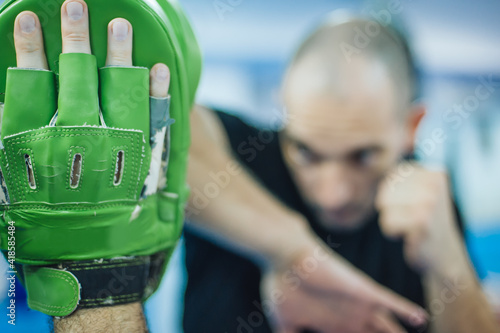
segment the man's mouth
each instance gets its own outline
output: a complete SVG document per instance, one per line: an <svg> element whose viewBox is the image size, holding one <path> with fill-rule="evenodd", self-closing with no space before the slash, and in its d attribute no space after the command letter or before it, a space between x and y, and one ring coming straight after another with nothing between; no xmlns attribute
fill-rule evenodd
<svg viewBox="0 0 500 333"><path fill-rule="evenodd" d="M328 221L335 222L335 224L343 225L344 224L348 223L355 214L359 212L359 209L355 209L350 207L349 208L345 208L333 210L329 209L318 209L317 211L322 218Z"/></svg>

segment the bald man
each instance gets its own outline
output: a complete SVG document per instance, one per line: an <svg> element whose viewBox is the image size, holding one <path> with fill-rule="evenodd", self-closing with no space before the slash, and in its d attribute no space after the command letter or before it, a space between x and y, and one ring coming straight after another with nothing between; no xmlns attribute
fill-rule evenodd
<svg viewBox="0 0 500 333"><path fill-rule="evenodd" d="M416 130L426 110L416 102L417 82L411 55L404 39L392 29L363 19L352 19L345 22L324 24L304 42L289 66L283 88L284 104L289 113L287 122L280 132L260 131L229 115L200 108L193 113L193 143L191 152L190 183L193 192L188 213L195 227L186 233L186 258L189 277L185 300L184 328L186 333L236 332L241 333L287 332L402 332L434 332L447 333L494 332L498 330L468 258L451 200L445 172L426 171L411 160ZM368 29L375 31L361 47L355 45L357 34ZM428 324L416 305L427 308L431 315ZM206 228L215 230L233 242L228 242L207 232Z"/></svg>

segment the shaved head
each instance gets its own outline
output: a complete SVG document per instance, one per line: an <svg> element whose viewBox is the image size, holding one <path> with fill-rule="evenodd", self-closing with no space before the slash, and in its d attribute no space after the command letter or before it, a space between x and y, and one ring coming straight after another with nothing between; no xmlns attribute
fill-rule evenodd
<svg viewBox="0 0 500 333"><path fill-rule="evenodd" d="M307 69L315 79L310 83L315 85L315 89L324 90L342 96L346 90L343 84L346 75L350 75L349 70L353 62L371 62L374 66L383 65L384 75L389 76L392 82L398 89L397 99L401 106L405 106L415 100L418 94L418 85L412 57L405 39L393 28L387 27L369 19L352 19L341 23L328 21L322 25L305 40L299 48L294 57L289 68L289 73L296 69L301 70Z"/></svg>

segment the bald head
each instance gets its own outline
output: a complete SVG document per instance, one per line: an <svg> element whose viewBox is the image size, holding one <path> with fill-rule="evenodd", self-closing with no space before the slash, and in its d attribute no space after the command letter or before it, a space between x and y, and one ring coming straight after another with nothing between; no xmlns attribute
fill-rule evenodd
<svg viewBox="0 0 500 333"><path fill-rule="evenodd" d="M373 21L362 19L356 19L334 24L327 22L321 26L303 42L294 57L289 68L288 77L297 73L301 75L303 84L305 80L304 72L309 72L308 87L318 92L326 92L340 96L347 95L352 87L345 86L346 80L359 69L359 64L369 63L372 70L366 76L376 80L380 75L388 77L396 89L395 96L400 107L403 108L415 99L417 94L417 87L412 58L405 41L395 30L381 25ZM294 82L289 80L285 84Z"/></svg>

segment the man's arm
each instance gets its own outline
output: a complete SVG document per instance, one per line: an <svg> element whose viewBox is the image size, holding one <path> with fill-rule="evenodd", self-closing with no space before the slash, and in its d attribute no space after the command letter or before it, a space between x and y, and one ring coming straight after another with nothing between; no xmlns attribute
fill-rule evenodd
<svg viewBox="0 0 500 333"><path fill-rule="evenodd" d="M145 319L143 313L142 305L138 302L129 304L103 308L77 310L74 314L62 319L54 318L54 333L60 333L69 332L76 333L99 332L147 332L147 328Z"/></svg>
<svg viewBox="0 0 500 333"><path fill-rule="evenodd" d="M202 191L206 185L214 182L209 174L226 171L231 177L227 185L207 203L201 204L191 197L186 217L198 228L224 237L224 244L244 251L248 256L264 258L268 264L264 274L262 287L264 300L269 300L268 307L272 310L271 323L280 332L294 331L305 327L318 331L387 332L401 331L392 314L416 326L425 322L425 315L422 309L379 285L347 263L316 237L303 217L282 204L258 183L233 159L226 134L217 116L207 109L196 107L191 116L192 139L188 180L193 192ZM318 268L311 270L305 266L313 260Z"/></svg>
<svg viewBox="0 0 500 333"><path fill-rule="evenodd" d="M432 272L426 275L424 282L424 286L431 314L431 324L432 332L441 333L458 333L473 332L490 333L499 332L499 328L495 321L492 310L470 265L466 259L466 255L464 254L451 261L456 267L452 268L447 272Z"/></svg>
<svg viewBox="0 0 500 333"><path fill-rule="evenodd" d="M277 263L293 259L302 249L314 246L316 241L309 230L307 222L303 217L286 207L254 180L233 157L230 151L229 143L222 125L214 113L201 107L197 107L192 111L191 122L192 139L188 172L188 181L192 189L192 194L196 190L202 191L206 185L214 181L208 174L224 171L230 176L228 184L225 188L221 188L218 196L210 200L208 204L200 205L192 195L186 215L187 219L194 222L197 227L211 233L213 237L223 236L226 240L230 239L229 247L238 244L238 250L244 251L249 255L257 255L273 263Z"/></svg>
<svg viewBox="0 0 500 333"><path fill-rule="evenodd" d="M500 328L495 321L492 309L485 296L471 263L462 237L456 223L457 218L452 208L451 199L442 219L451 219L450 230L444 239L450 239L441 248L441 254L435 257L439 260L424 276L424 285L428 306L431 312L431 327L433 333L456 333L475 332L488 333L499 332Z"/></svg>

